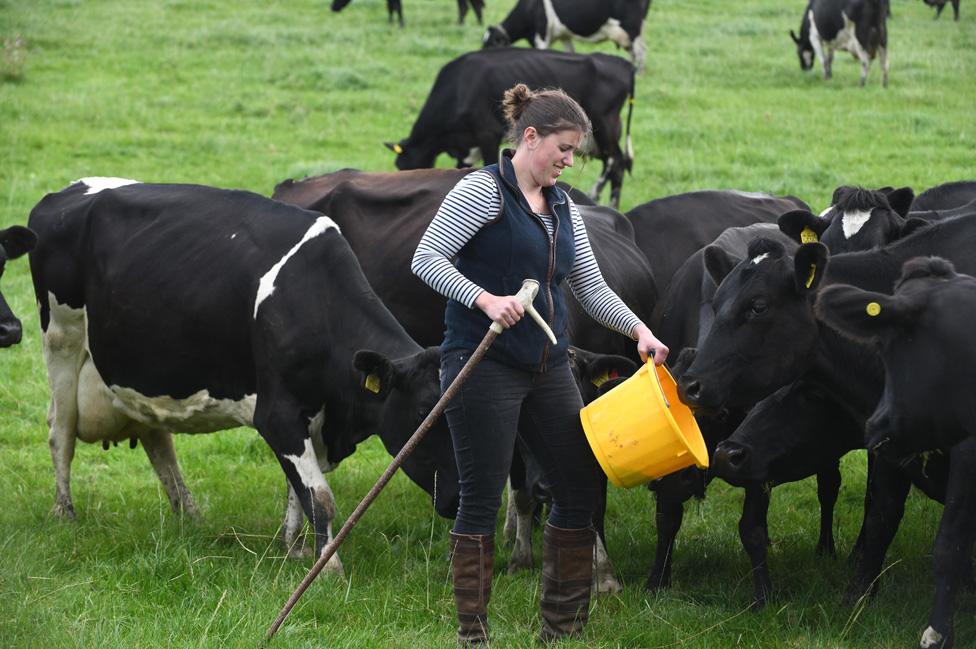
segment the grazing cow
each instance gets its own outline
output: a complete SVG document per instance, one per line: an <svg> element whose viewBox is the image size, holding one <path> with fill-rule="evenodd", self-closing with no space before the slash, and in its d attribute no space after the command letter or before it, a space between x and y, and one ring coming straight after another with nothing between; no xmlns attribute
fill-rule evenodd
<svg viewBox="0 0 976 649"><path fill-rule="evenodd" d="M955 181L941 184L923 191L914 200L911 208L912 212L931 211L942 211L960 207L976 200L976 181Z"/></svg>
<svg viewBox="0 0 976 649"><path fill-rule="evenodd" d="M483 16L484 0L457 0L458 8L458 23L463 24L469 8L469 4L474 11L479 25L483 24ZM397 15L399 26L403 27L404 23L401 0L387 0L388 20L392 25L395 13ZM352 0L333 0L331 7L332 11L339 12L349 4Z"/></svg>
<svg viewBox="0 0 976 649"><path fill-rule="evenodd" d="M5 229L0 229L0 277L2 277L6 262L17 258L31 251L37 243L37 237L30 229L20 226L12 226ZM10 309L0 292L0 348L9 347L20 343L22 335L22 324Z"/></svg>
<svg viewBox="0 0 976 649"><path fill-rule="evenodd" d="M906 262L893 295L862 290L854 286L840 285L828 287L821 292L817 302L818 315L828 324L848 335L872 343L878 343L885 369L885 390L866 427L868 448L880 449L898 459L914 453L953 445L976 432L972 391L976 383L976 347L972 338L971 325L976 319L976 279L969 275L957 274L952 263L937 257L920 257Z"/></svg>
<svg viewBox="0 0 976 649"><path fill-rule="evenodd" d="M633 225L637 245L650 263L659 292L664 295L675 272L692 254L711 243L727 228L744 226L758 222L775 222L781 214L800 208L809 209L808 205L799 199L791 196L779 197L763 193L742 192L733 190L709 190L692 192L659 198L632 208L627 214Z"/></svg>
<svg viewBox="0 0 976 649"><path fill-rule="evenodd" d="M487 29L483 39L483 48L508 47L522 39L528 40L537 49L547 49L560 40L565 42L567 49L572 50L572 39L590 42L612 41L629 53L632 61L639 72L644 71L646 48L642 34L643 24L652 0L517 0L516 5L501 23Z"/></svg>
<svg viewBox="0 0 976 649"><path fill-rule="evenodd" d="M939 18L948 0L923 0L926 5L936 8L936 14L935 19ZM954 20L959 21L959 8L960 0L950 0L953 8Z"/></svg>
<svg viewBox="0 0 976 649"><path fill-rule="evenodd" d="M791 29L790 34L796 45L802 70L810 70L813 66L815 56L821 60L825 79L831 79L833 55L836 50L849 52L861 62L860 86L865 85L870 63L876 56L880 59L883 87L888 86L887 32L886 24L888 8L888 0L811 0L803 14L799 37Z"/></svg>
<svg viewBox="0 0 976 649"><path fill-rule="evenodd" d="M618 57L598 53L586 55L515 48L498 48L467 53L446 64L440 71L409 136L398 143L385 145L397 154L396 167L401 170L433 167L439 153L447 153L456 159L459 167L473 164L480 158L488 165L498 162L499 147L506 135L507 127L501 103L505 91L518 83L524 83L534 90L558 86L580 103L593 124L593 134L584 153L599 158L603 164L603 170L590 195L596 200L608 180L611 186L611 205L616 207L619 203L624 172L630 170L633 159L629 135L631 102L628 111L626 149L622 150L619 143L622 129L620 113L625 102L634 96L634 69L628 62Z"/></svg>
<svg viewBox="0 0 976 649"><path fill-rule="evenodd" d="M250 193L190 185L154 185L119 179L85 179L43 198L31 212L30 224L41 240L30 261L52 394L49 440L57 478L55 513L71 517L70 466L76 441L141 440L176 510L193 507L173 454L170 432L204 433L243 425L255 427L274 452L290 484L289 504L300 503L314 530L318 552L330 538L336 503L321 470L333 468L370 434L379 433L387 451L396 454L439 397L439 353L416 344L376 297L337 226L329 218ZM456 469L446 427L441 423L404 463L405 474L433 495L438 513L452 517L458 502ZM285 519L286 541L295 540L301 520ZM341 562L333 559L329 567L341 572Z"/></svg>
<svg viewBox="0 0 976 649"><path fill-rule="evenodd" d="M823 386L863 424L879 400L884 383L879 356L871 349L848 340L814 318L812 300L821 283L850 283L879 293L891 289L904 261L918 255L937 253L949 257L968 270L976 270L976 261L970 253L976 243L976 214L937 222L882 249L837 255L828 266L826 248L818 242L801 245L791 260L779 245L760 240L752 244L747 258L737 264L720 252L706 252L706 267L721 283L712 302L717 318L691 366L679 381L680 398L691 405L719 407L754 401L801 377ZM908 483L900 493L887 493L875 485L873 476L869 500L889 502L867 508L863 537L864 555L859 565L851 590L864 592L880 570L880 563L901 517L889 514L901 510ZM967 484L962 477L975 470L972 450L958 447L952 451L946 508L936 544L940 548L963 537L958 525L967 525ZM944 596L955 588L960 572L955 553L936 554L937 598L930 621L931 632L950 638L951 616L947 620Z"/></svg>

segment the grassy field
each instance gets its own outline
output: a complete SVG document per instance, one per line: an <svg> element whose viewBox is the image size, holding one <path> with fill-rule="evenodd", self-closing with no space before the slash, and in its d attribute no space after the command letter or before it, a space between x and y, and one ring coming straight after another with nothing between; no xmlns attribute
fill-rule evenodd
<svg viewBox="0 0 976 649"><path fill-rule="evenodd" d="M341 14L330 13L326 0L277 3L258 0L0 0L0 227L25 222L30 209L42 196L86 175L122 176L146 181L202 183L269 193L280 180L348 167L392 171L392 155L380 143L405 137L441 64L480 44L481 27L457 24L453 0L405 0L406 29L390 28L382 0L356 0ZM25 322L25 342L0 356L0 647L254 647L310 564L284 560L274 538L285 498L280 469L257 434L247 429L176 440L187 480L205 514L199 526L175 518L142 451L79 444L72 477L78 520L72 524L52 520L53 470L45 442L48 391L26 262L9 263L2 283L6 297ZM932 21L932 11L917 0L892 0L890 88L882 89L876 63L863 90L857 86L859 66L846 55L836 57L834 80L801 73L787 31L797 28L805 0L655 0L647 20L648 70L638 81L633 137L637 158L623 191L623 208L669 194L711 187L795 194L821 210L839 183L926 187L976 174L976 7L963 3L961 22ZM807 482L776 490L770 514L771 566L778 591L771 606L757 615L748 611L752 578L736 532L741 493L716 483L705 501L689 505L676 553L674 590L654 596L641 591L654 549L653 504L644 489L612 492L607 526L610 551L627 588L621 595L597 599L585 637L566 647L651 647L888 648L913 646L925 625L932 594L931 547L941 508L914 494L891 551L880 597L856 612L840 602L849 566L813 557L818 517L814 484ZM342 548L347 580L323 578L314 584L274 642L278 647L434 647L454 644L453 608L446 562L448 522L435 517L424 494L398 476ZM534 646L538 572L496 578L491 613L498 647ZM389 459L374 440L330 476L343 515L351 511ZM835 531L842 555L850 548L861 520L863 455L846 457ZM966 594L957 617L959 647L976 643L973 594ZM568 177L588 188L600 165L591 163ZM488 0L487 20L500 21L511 2ZM495 567L502 573L509 551L501 550Z"/></svg>

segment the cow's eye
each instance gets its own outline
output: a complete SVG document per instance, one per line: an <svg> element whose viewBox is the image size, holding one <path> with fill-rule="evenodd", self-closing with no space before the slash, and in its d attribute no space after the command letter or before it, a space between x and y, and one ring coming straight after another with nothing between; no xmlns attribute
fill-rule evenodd
<svg viewBox="0 0 976 649"><path fill-rule="evenodd" d="M765 314L768 310L768 305L764 301L758 300L752 303L750 310L750 316L759 316Z"/></svg>

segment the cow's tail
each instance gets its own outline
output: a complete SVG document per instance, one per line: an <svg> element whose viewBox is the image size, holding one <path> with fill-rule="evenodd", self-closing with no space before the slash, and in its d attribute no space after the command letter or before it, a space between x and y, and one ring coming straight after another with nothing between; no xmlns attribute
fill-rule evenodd
<svg viewBox="0 0 976 649"><path fill-rule="evenodd" d="M631 174L634 154L631 138L631 125L633 108L635 100L635 85L636 69L632 68L631 75L631 80L628 99L628 109L626 121L625 138L624 165L627 172Z"/></svg>

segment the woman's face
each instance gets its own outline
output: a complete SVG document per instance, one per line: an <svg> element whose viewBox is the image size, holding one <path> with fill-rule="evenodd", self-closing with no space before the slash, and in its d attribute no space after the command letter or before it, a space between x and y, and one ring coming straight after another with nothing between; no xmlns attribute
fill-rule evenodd
<svg viewBox="0 0 976 649"><path fill-rule="evenodd" d="M555 132L541 137L533 127L528 127L524 133L522 146L526 147L530 173L534 182L542 187L550 187L554 185L566 167L572 167L575 153L581 144L582 134L578 129L567 129Z"/></svg>

